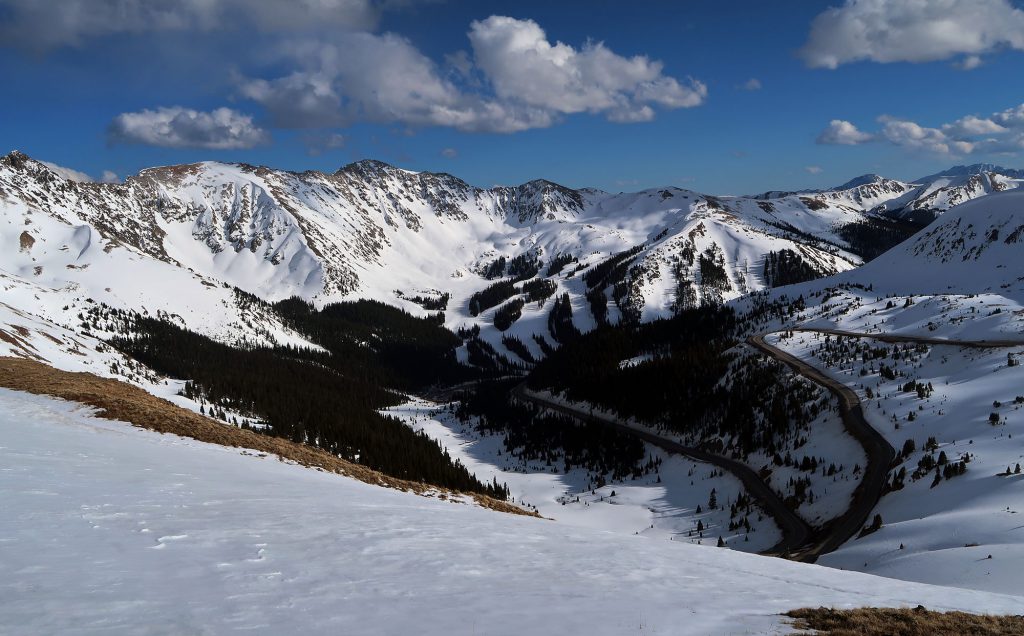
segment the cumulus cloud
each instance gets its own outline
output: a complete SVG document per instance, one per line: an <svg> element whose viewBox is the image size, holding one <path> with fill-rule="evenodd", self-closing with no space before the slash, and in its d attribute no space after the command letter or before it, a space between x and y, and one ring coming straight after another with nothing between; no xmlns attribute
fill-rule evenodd
<svg viewBox="0 0 1024 636"><path fill-rule="evenodd" d="M445 148L440 152L441 156L446 158L453 159L457 157L458 153L456 149L448 147L450 148Z"/></svg>
<svg viewBox="0 0 1024 636"><path fill-rule="evenodd" d="M45 161L41 161L45 166L62 178L70 181L81 182L92 182L96 181L92 177L85 173L50 162Z"/></svg>
<svg viewBox="0 0 1024 636"><path fill-rule="evenodd" d="M836 119L831 121L827 127L819 134L816 141L818 144L833 145L856 145L868 142L874 140L874 135L863 132L850 122L845 120Z"/></svg>
<svg viewBox="0 0 1024 636"><path fill-rule="evenodd" d="M579 113L599 114L614 122L647 122L656 116L655 108L672 109L699 106L707 97L707 86L696 80L680 81L663 73L663 65L644 56L622 57L600 43L588 43L580 48L548 40L543 30L534 21L495 16L471 24L469 36L472 51L447 55L447 72L408 41L397 34L341 33L329 42L306 40L284 44L278 54L298 69L277 79L240 78L239 89L242 95L263 105L277 126L296 128L345 126L357 121L449 127L472 132L511 132L550 126L564 116Z"/></svg>
<svg viewBox="0 0 1024 636"><path fill-rule="evenodd" d="M755 91L759 90L763 87L762 83L759 79L755 78L751 78L744 83L739 87L744 90L751 91Z"/></svg>
<svg viewBox="0 0 1024 636"><path fill-rule="evenodd" d="M442 76L436 64L404 38L394 34L349 33L340 35L331 43L309 41L295 42L282 46L280 54L300 66L298 70L277 79L241 80L240 91L244 96L261 104L268 112L276 125L288 128L329 127L345 126L357 121L405 124L415 126L446 126L468 131L484 130L509 132L550 125L553 121L552 114L523 104L507 104L462 90L451 80Z"/></svg>
<svg viewBox="0 0 1024 636"><path fill-rule="evenodd" d="M815 175L819 174L823 172L823 168L819 166L813 165L811 166L806 166L804 170L810 174Z"/></svg>
<svg viewBox="0 0 1024 636"><path fill-rule="evenodd" d="M1008 131L1005 127L997 123L990 118L980 118L973 115L969 115L949 124L942 125L943 132L954 137L963 137L975 135L998 134Z"/></svg>
<svg viewBox="0 0 1024 636"><path fill-rule="evenodd" d="M151 0L62 0L58 8L51 3L34 0L0 0L0 41L39 50L68 45L78 45L89 39L127 33L216 31L251 26L266 32L283 32L307 29L374 29L379 16L378 8L369 0L182 0L178 2L155 2Z"/></svg>
<svg viewBox="0 0 1024 636"><path fill-rule="evenodd" d="M879 119L883 124L881 132L882 137L893 144L914 150L921 150L938 155L963 154L970 153L974 148L974 144L968 141L953 139L940 129L922 126L912 121L883 117Z"/></svg>
<svg viewBox="0 0 1024 636"><path fill-rule="evenodd" d="M1024 104L994 113L987 117L968 115L951 122L934 127L925 126L911 120L883 115L878 118L880 129L874 134L861 132L848 122L833 119L828 128L819 136L819 143L845 143L851 146L858 134L868 139L878 139L909 150L944 156L955 157L981 153L1016 153L1024 150Z"/></svg>
<svg viewBox="0 0 1024 636"><path fill-rule="evenodd" d="M228 108L219 108L209 112L203 112L176 106L121 114L114 118L108 129L108 138L114 143L134 143L173 148L235 149L249 148L268 142L269 135L253 123L252 117Z"/></svg>
<svg viewBox="0 0 1024 636"><path fill-rule="evenodd" d="M701 105L707 96L706 86L696 81L682 82L662 74L663 65L644 56L622 57L599 42L589 42L579 49L560 42L551 43L537 22L501 16L493 16L471 24L469 36L477 66L482 70L500 99L518 101L534 107L563 114L584 112L605 113L617 121L647 121L653 114L648 104L657 104L669 108L683 108Z"/></svg>
<svg viewBox="0 0 1024 636"><path fill-rule="evenodd" d="M927 62L965 56L961 64L963 68L973 68L982 62L980 56L1004 48L1024 50L1024 12L1016 8L1007 0L847 0L842 6L829 8L813 20L807 42L799 52L807 66L834 69L842 64L865 60L883 63L898 62Z"/></svg>
<svg viewBox="0 0 1024 636"><path fill-rule="evenodd" d="M99 180L102 183L120 183L121 181L120 177L115 172L108 170L104 170Z"/></svg>

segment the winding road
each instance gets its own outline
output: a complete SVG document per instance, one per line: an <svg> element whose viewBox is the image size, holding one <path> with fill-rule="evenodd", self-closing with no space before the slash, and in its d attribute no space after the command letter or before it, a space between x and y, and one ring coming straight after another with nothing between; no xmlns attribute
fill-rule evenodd
<svg viewBox="0 0 1024 636"><path fill-rule="evenodd" d="M615 416L597 410L573 407L527 390L524 384L520 384L512 392L516 398L577 419L593 420L635 436L670 453L680 454L701 462L708 463L730 472L741 481L749 494L758 501L761 507L772 516L783 535L779 542L761 554L785 556L805 545L813 533L812 528L783 502L782 498L769 487L753 469L737 460L712 454L698 448L683 445L674 440L651 431L634 428Z"/></svg>
<svg viewBox="0 0 1024 636"><path fill-rule="evenodd" d="M844 428L864 449L867 459L862 478L853 493L849 507L846 511L817 530L811 540L787 556L796 560L813 562L821 555L837 549L840 545L861 531L882 494L896 451L880 433L866 422L859 397L852 389L828 376L804 361L765 342L765 334L748 337L747 343L790 367L797 373L826 388L838 398Z"/></svg>
<svg viewBox="0 0 1024 636"><path fill-rule="evenodd" d="M1018 340L976 340L972 341L947 339L922 336L895 334L850 332L852 331L824 328L794 328L786 331L817 333L857 338L868 338L889 343L902 343L955 346L984 349L1024 346L1024 341Z"/></svg>
<svg viewBox="0 0 1024 636"><path fill-rule="evenodd" d="M524 383L512 390L514 397L572 417L595 420L633 435L666 451L681 454L729 471L743 483L747 491L774 518L784 537L773 547L762 553L805 562L814 562L822 555L834 550L861 531L882 495L896 452L884 437L866 421L860 399L853 390L804 361L766 342L765 337L770 334L749 336L746 342L765 354L787 365L794 371L828 390L838 398L844 429L864 448L867 460L862 479L856 488L847 511L820 527L812 527L790 509L753 469L737 460L712 454L698 448L686 446L652 431L638 429L613 415L593 410L564 404L527 390ZM998 348L1024 345L1022 341L999 340L963 341L905 335L861 333L832 329L794 328L786 331L813 332L837 336L874 339L884 342L958 346L974 348Z"/></svg>

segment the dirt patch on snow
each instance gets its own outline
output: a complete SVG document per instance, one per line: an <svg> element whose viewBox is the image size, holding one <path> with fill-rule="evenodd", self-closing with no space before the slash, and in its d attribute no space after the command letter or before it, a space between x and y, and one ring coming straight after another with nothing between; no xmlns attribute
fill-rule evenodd
<svg viewBox="0 0 1024 636"><path fill-rule="evenodd" d="M959 636L969 634L973 636L1012 636L1024 634L1024 616L1004 616L978 615L961 612L942 612L930 611L920 606L916 608L861 608L849 610L837 610L823 607L815 609L809 608L790 611L786 615L795 619L794 625L797 629L808 630L823 636Z"/></svg>
<svg viewBox="0 0 1024 636"><path fill-rule="evenodd" d="M180 407L130 384L90 374L62 371L36 361L0 356L0 386L15 390L56 397L97 408L97 417L128 422L141 428L191 438L199 441L271 454L309 468L340 474L367 483L412 492L424 496L456 501L473 499L480 506L501 512L530 516L538 516L506 502L478 494L455 492L427 484L398 479L336 457L320 449L224 424ZM10 334L0 331L0 337Z"/></svg>
<svg viewBox="0 0 1024 636"><path fill-rule="evenodd" d="M23 231L19 237L20 247L21 252L27 252L31 250L35 243L34 237L26 231Z"/></svg>

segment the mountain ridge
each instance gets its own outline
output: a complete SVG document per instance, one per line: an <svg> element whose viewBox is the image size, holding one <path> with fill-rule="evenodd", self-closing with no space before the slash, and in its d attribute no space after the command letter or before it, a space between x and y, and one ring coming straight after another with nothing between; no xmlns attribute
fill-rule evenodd
<svg viewBox="0 0 1024 636"><path fill-rule="evenodd" d="M522 339L532 356L544 356L537 337L557 346L549 327L547 297L569 294L573 325L584 332L601 323L666 317L683 308L734 299L754 290L849 270L881 250L869 248L883 234L889 242L908 235L887 219L907 219L906 211L935 210L1019 185L1014 178L987 173L925 187L867 174L847 182L844 189L744 196L714 196L672 186L615 194L589 188L576 190L542 178L514 186L476 187L449 173L413 172L373 159L352 162L333 172L280 170L242 163L203 162L147 168L117 184L70 182L20 151L0 157L0 206L10 228L3 239L16 246L25 232L36 245L30 250L12 249L6 270L21 273L21 284L41 284L59 297L73 287L91 289L93 298L117 307L171 312L205 333L225 333L224 324L245 322L237 306L225 316L210 316L211 306L194 298L210 296L212 287L236 287L271 302L295 295L321 304L355 298L379 300L421 315L426 310L417 299L448 297L444 320L450 329L483 327L483 338L506 355L505 336ZM147 257L171 266L184 289L200 284L197 293L163 297L135 282L130 293L92 278L87 268L122 261L122 252L130 259ZM474 313L468 311L471 297L491 284L489 271L505 278L514 259L530 263L532 286L545 292L520 308L510 327L494 328L498 305L527 297L519 290ZM636 252L599 282L574 275L631 250ZM36 220L39 212L59 223L51 238ZM547 275L548 264L560 259L573 263L558 274ZM213 306L233 305L228 293Z"/></svg>

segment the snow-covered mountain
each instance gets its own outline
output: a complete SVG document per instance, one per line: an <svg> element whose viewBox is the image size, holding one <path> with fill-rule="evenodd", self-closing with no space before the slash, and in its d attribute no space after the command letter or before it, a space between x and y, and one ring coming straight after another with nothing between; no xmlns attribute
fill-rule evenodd
<svg viewBox="0 0 1024 636"><path fill-rule="evenodd" d="M116 307L177 316L185 326L215 335L228 334L247 318L231 299L233 286L272 301L295 295L321 303L342 299L373 298L423 312L411 299L450 294L449 326L491 325L493 309L469 316L469 297L491 283L483 274L499 277L509 273L498 259L521 259L545 265L524 278L546 278L547 265L559 256L576 261L552 278L558 292L569 292L582 330L594 325L583 299L589 288L574 271L636 247L617 279L602 281L612 322L624 311L643 319L670 314L679 303L731 298L767 285L764 266L767 253L789 250L817 275L843 271L859 263L859 258L844 247L835 229L858 218L858 210L794 199L770 202L708 196L674 188L615 195L593 190L572 190L541 179L515 187L475 188L448 174L414 173L369 160L351 164L333 174L285 172L239 164L204 163L148 169L120 184L80 183L63 179L41 163L15 151L0 160L0 222L6 284L29 289L29 295L54 296L48 316L67 325L87 298ZM524 328L533 333L546 332L545 312L536 311ZM685 286L694 291L682 301L678 291Z"/></svg>
<svg viewBox="0 0 1024 636"><path fill-rule="evenodd" d="M803 297L806 308L767 330L784 329L768 340L815 366L859 395L867 421L900 453L889 474L891 484L874 510L886 521L881 531L849 541L820 563L907 579L982 589L998 589L1016 577L1024 550L1016 517L1024 503L1016 467L1024 456L1024 366L1024 268L1024 190L1015 189L972 200L951 209L910 239L859 268L830 277L771 291L769 299ZM822 334L822 328L861 335L857 337ZM961 461L966 473L946 468ZM892 336L910 339L903 344L886 341ZM959 346L985 340L986 348ZM813 330L788 332L792 328Z"/></svg>
<svg viewBox="0 0 1024 636"><path fill-rule="evenodd" d="M909 219L926 223L955 206L990 194L1019 188L1024 182L1024 171L1008 169L988 164L976 164L969 166L960 166L916 180L913 188L904 195L882 204L872 211L901 219Z"/></svg>
<svg viewBox="0 0 1024 636"><path fill-rule="evenodd" d="M766 287L849 270L863 262L864 235L855 243L850 228L887 226L882 216L911 219L1023 183L1017 172L988 166L959 167L913 184L866 174L833 190L722 198L672 187L616 195L592 189L573 190L542 179L511 187L476 188L449 174L406 171L377 161L359 161L332 173L282 171L242 164L202 163L147 169L119 184L81 183L64 179L42 163L15 151L0 159L0 223L6 284L51 300L38 300L49 318L69 326L87 298L116 307L175 316L187 327L222 338L265 331L281 336L281 328L268 325L258 329L241 326L250 318L229 288L235 287L272 301L298 295L321 304L342 299L373 298L422 314L416 301L448 294L446 318L449 328L482 326L484 339L501 350L502 333L492 327L496 306L470 312L470 298L495 280L513 274L512 259L528 263L517 279L549 279L545 293L570 294L576 328L587 331L599 320L648 319L667 316L678 308L710 301L727 301ZM549 306L527 302L510 332L536 348L532 335L546 336ZM607 278L585 281L575 273L630 250ZM548 266L560 257L568 264L548 276ZM603 295L605 310L594 315Z"/></svg>
<svg viewBox="0 0 1024 636"><path fill-rule="evenodd" d="M991 293L1011 294L1019 298L1024 288L1024 272L1020 265L1024 250L1024 189L997 194L960 205L901 245L845 277L907 294L942 293L972 294Z"/></svg>

